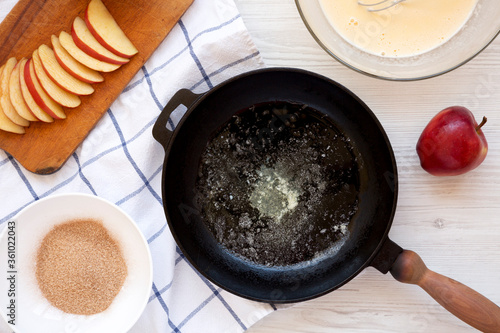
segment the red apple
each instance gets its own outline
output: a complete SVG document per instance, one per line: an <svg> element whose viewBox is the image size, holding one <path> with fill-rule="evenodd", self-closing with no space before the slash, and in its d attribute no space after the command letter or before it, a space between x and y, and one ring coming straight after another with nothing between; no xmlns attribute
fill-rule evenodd
<svg viewBox="0 0 500 333"><path fill-rule="evenodd" d="M57 60L64 69L69 73L82 81L89 83L94 83L103 82L103 78L98 72L91 69L84 65L78 61L72 56L66 50L61 44L58 37L52 34L51 39L53 50Z"/></svg>
<svg viewBox="0 0 500 333"><path fill-rule="evenodd" d="M18 134L22 134L26 133L24 127L19 125L15 123L7 117L2 108L0 103L0 130ZM2 65L0 68L0 76L3 72L6 65Z"/></svg>
<svg viewBox="0 0 500 333"><path fill-rule="evenodd" d="M35 117L41 121L49 123L55 120L43 110L36 102L27 85L25 78L27 74L26 71L29 71L29 66L28 59L24 58L20 62L20 71L19 78L22 96L23 96L24 100L30 111Z"/></svg>
<svg viewBox="0 0 500 333"><path fill-rule="evenodd" d="M43 68L38 52L36 48L32 55L32 59L34 71L37 79L44 91L51 99L59 104L64 107L71 108L75 108L81 104L80 98L76 95L69 92L63 89L50 79Z"/></svg>
<svg viewBox="0 0 500 333"><path fill-rule="evenodd" d="M99 60L110 63L120 65L129 62L129 59L118 56L107 49L98 42L92 34L86 25L83 19L77 16L73 22L71 31L73 40L76 46L89 55Z"/></svg>
<svg viewBox="0 0 500 333"><path fill-rule="evenodd" d="M121 65L108 63L97 59L89 55L80 49L75 43L71 35L62 30L59 36L59 41L61 45L67 52L70 55L77 61L81 64L95 71L106 72L110 72L118 69Z"/></svg>
<svg viewBox="0 0 500 333"><path fill-rule="evenodd" d="M41 109L53 118L58 119L65 119L66 116L61 106L56 102L44 91L37 78L35 72L33 62L33 57L25 64L25 69L24 73L25 77L25 81L29 91L36 103Z"/></svg>
<svg viewBox="0 0 500 333"><path fill-rule="evenodd" d="M31 112L25 101L21 91L20 78L20 71L22 66L24 68L26 61L25 57L18 62L14 68L9 81L9 94L10 100L13 106L16 110L19 115L29 121L39 121Z"/></svg>
<svg viewBox="0 0 500 333"><path fill-rule="evenodd" d="M93 93L94 89L91 85L76 78L66 71L59 63L56 58L53 50L48 46L44 44L41 44L38 49L38 53L43 68L49 77L53 81L63 89L76 95L89 95Z"/></svg>
<svg viewBox="0 0 500 333"><path fill-rule="evenodd" d="M97 41L107 49L117 55L121 57L129 58L138 53L137 49L125 34L101 0L91 0L88 5L85 12L85 20L88 28Z"/></svg>
<svg viewBox="0 0 500 333"><path fill-rule="evenodd" d="M478 125L471 111L464 107L458 106L452 106L441 111L432 119L423 131L417 143L416 149L423 169L433 175L440 176L450 176L463 174L479 166L484 160L487 154L488 148L487 141L481 128L486 122L486 117L483 118L482 122Z"/></svg>
<svg viewBox="0 0 500 333"><path fill-rule="evenodd" d="M9 88L9 81L11 76L14 69L17 64L17 61L15 57L11 57L6 62L2 73L0 76L0 104L5 115L12 121L16 124L27 128L30 124L30 122L24 118L18 113L14 107L11 102Z"/></svg>

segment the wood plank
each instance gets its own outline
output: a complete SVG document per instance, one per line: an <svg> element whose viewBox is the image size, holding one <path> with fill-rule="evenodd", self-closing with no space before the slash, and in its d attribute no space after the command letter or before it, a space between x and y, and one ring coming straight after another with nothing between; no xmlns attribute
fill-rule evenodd
<svg viewBox="0 0 500 333"><path fill-rule="evenodd" d="M10 154L29 171L40 174L49 174L58 170L80 144L137 72L147 60L194 0L123 0L119 1L103 0L104 3L122 29L139 51L129 62L114 72L102 74L105 79L103 83L94 84L95 92L89 96L82 96L82 104L74 109L66 109L67 119L48 124L33 122L23 136L0 131L0 147ZM30 57L33 51L41 44L50 45L51 34L59 35L60 31L71 32L71 24L76 16L82 17L89 0L20 0L1 24L0 31L0 65L10 57L15 57L19 60L23 57Z"/></svg>

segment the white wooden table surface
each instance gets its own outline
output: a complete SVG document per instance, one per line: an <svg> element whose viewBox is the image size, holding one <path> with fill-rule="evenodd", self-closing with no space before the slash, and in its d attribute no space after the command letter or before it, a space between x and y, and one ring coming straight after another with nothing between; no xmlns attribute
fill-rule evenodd
<svg viewBox="0 0 500 333"><path fill-rule="evenodd" d="M322 74L337 81L353 91L375 112L387 132L395 151L400 177L399 200L396 215L389 236L402 247L413 250L423 258L429 268L464 283L491 299L495 304L500 304L500 56L500 38L465 66L443 76L418 82L390 82L371 78L355 72L338 63L318 46L303 24L293 0L235 0L248 29L268 67L297 67ZM325 296L273 313L249 329L248 333L313 332L396 332L455 333L475 331L443 309L434 300L418 287L397 282L390 275L383 275L372 268L367 268L347 285ZM431 176L421 169L415 148L420 133L430 119L439 111L451 105L462 105L472 110L477 120L487 115L488 122L483 129L489 144L488 156L480 167L465 175L448 178Z"/></svg>

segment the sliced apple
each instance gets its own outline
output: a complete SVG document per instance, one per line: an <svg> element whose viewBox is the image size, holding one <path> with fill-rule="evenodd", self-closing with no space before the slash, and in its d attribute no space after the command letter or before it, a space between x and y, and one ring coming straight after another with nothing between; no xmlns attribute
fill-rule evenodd
<svg viewBox="0 0 500 333"><path fill-rule="evenodd" d="M0 130L18 134L24 134L26 129L22 126L16 124L9 119L5 114L0 105Z"/></svg>
<svg viewBox="0 0 500 333"><path fill-rule="evenodd" d="M104 78L96 71L84 65L71 56L61 44L58 37L52 34L51 39L53 50L57 60L64 69L69 73L82 81L89 83L96 83L103 82Z"/></svg>
<svg viewBox="0 0 500 333"><path fill-rule="evenodd" d="M86 9L85 16L85 20L90 31L99 42L102 45L110 51L121 57L129 58L138 53L137 49L121 29L101 0L91 0Z"/></svg>
<svg viewBox="0 0 500 333"><path fill-rule="evenodd" d="M16 65L13 71L9 80L9 92L10 100L13 106L19 115L25 119L29 121L39 121L32 113L26 104L22 95L20 81L20 71L21 67L25 65L26 58L22 58Z"/></svg>
<svg viewBox="0 0 500 333"><path fill-rule="evenodd" d="M52 80L62 88L74 94L79 95L89 95L94 92L94 88L89 84L78 79L74 77L65 70L58 62L52 49L43 43L38 49L38 53L40 57L42 65L45 71Z"/></svg>
<svg viewBox="0 0 500 333"><path fill-rule="evenodd" d="M118 69L121 65L107 63L99 60L90 56L81 50L74 42L72 36L64 31L62 31L59 36L59 40L62 46L72 57L85 66L96 71L105 72L110 72Z"/></svg>
<svg viewBox="0 0 500 333"><path fill-rule="evenodd" d="M44 70L37 50L35 50L32 56L32 60L36 76L40 84L47 95L51 97L54 101L58 103L62 106L70 108L74 108L80 105L81 101L78 96L67 91L61 88L53 81L48 76Z"/></svg>
<svg viewBox="0 0 500 333"><path fill-rule="evenodd" d="M35 117L44 122L53 122L53 118L44 111L36 102L30 92L27 85L25 78L25 71L28 70L29 72L29 66L27 69L25 65L28 65L28 60L24 59L22 63L20 63L20 73L19 77L20 81L21 91L24 99L31 112Z"/></svg>
<svg viewBox="0 0 500 333"><path fill-rule="evenodd" d="M25 130L23 126L18 125L8 118L5 114L0 104L0 129L9 132L19 134L24 134ZM0 67L0 75L4 73L5 64Z"/></svg>
<svg viewBox="0 0 500 333"><path fill-rule="evenodd" d="M12 121L16 124L25 127L29 126L30 122L24 118L20 116L16 110L13 106L10 100L9 85L9 80L14 68L18 62L13 56L6 61L2 74L0 76L0 104L6 116Z"/></svg>
<svg viewBox="0 0 500 333"><path fill-rule="evenodd" d="M77 16L73 22L72 29L72 37L76 45L83 51L89 55L99 60L110 63L115 64L124 64L130 61L129 59L118 56L107 49L98 42L89 30L84 20Z"/></svg>
<svg viewBox="0 0 500 333"><path fill-rule="evenodd" d="M37 104L48 114L52 117L56 119L65 119L66 116L61 106L46 94L39 82L36 76L34 68L34 62L32 57L25 65L25 80L30 93Z"/></svg>

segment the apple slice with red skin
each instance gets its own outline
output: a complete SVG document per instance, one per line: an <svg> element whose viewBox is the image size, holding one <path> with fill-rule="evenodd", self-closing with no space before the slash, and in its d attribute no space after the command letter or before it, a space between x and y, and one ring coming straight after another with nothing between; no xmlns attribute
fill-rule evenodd
<svg viewBox="0 0 500 333"><path fill-rule="evenodd" d="M4 112L0 104L0 128L1 130L17 134L24 134L26 129L22 126L16 124L7 117ZM0 76L3 72L5 67L5 64L0 67Z"/></svg>
<svg viewBox="0 0 500 333"><path fill-rule="evenodd" d="M89 55L99 60L110 63L115 64L121 65L129 62L129 59L118 56L113 53L100 44L95 38L89 30L84 20L79 17L76 17L73 23L71 33L73 40L78 47L83 51Z"/></svg>
<svg viewBox="0 0 500 333"><path fill-rule="evenodd" d="M16 110L19 115L25 119L29 121L39 121L31 112L26 103L24 99L21 91L20 78L20 71L21 67L25 65L26 58L22 58L16 65L9 79L9 94L10 100L13 106Z"/></svg>
<svg viewBox="0 0 500 333"><path fill-rule="evenodd" d="M0 130L1 130L17 134L24 134L26 129L22 126L16 124L9 119L5 114L0 105Z"/></svg>
<svg viewBox="0 0 500 333"><path fill-rule="evenodd" d="M433 117L423 131L417 143L416 149L423 169L435 176L452 176L462 174L474 169L482 163L487 155L488 147L487 141L481 128L487 121L486 117L483 118L482 122L478 125L471 111L464 107L460 106L453 106L443 110Z"/></svg>
<svg viewBox="0 0 500 333"><path fill-rule="evenodd" d="M101 0L91 0L86 9L85 14L85 21L90 31L101 45L118 56L129 58L138 53L137 49L125 34Z"/></svg>
<svg viewBox="0 0 500 333"><path fill-rule="evenodd" d="M96 71L84 65L71 56L61 44L58 37L52 34L51 39L53 50L57 60L64 69L69 73L78 79L85 82L90 83L95 83L104 82L104 77Z"/></svg>
<svg viewBox="0 0 500 333"><path fill-rule="evenodd" d="M25 80L30 93L35 101L47 114L56 119L65 119L66 117L65 113L61 106L46 94L39 82L36 76L33 63L33 57L25 64Z"/></svg>
<svg viewBox="0 0 500 333"><path fill-rule="evenodd" d="M90 56L81 50L74 42L72 36L64 31L62 31L59 36L59 40L62 46L72 57L85 66L93 70L101 72L110 72L118 69L121 65L107 63L99 60Z"/></svg>
<svg viewBox="0 0 500 333"><path fill-rule="evenodd" d="M41 61L43 67L48 76L57 84L62 88L67 91L77 95L89 95L94 92L94 88L89 84L78 79L74 77L70 74L60 65L55 56L54 52L51 48L44 44L39 46L38 51Z"/></svg>
<svg viewBox="0 0 500 333"><path fill-rule="evenodd" d="M5 115L12 121L16 124L20 126L27 127L30 125L30 122L24 118L20 116L12 104L10 100L9 85L9 80L12 74L13 70L17 63L17 60L13 57L8 59L0 76L0 104Z"/></svg>
<svg viewBox="0 0 500 333"><path fill-rule="evenodd" d="M25 67L28 63L28 59L24 59L20 64L20 73L19 78L21 90L24 99L26 104L30 110L33 115L41 121L49 123L54 121L52 117L45 112L36 102L30 92L25 79L26 75L25 71L30 69Z"/></svg>
<svg viewBox="0 0 500 333"><path fill-rule="evenodd" d="M54 82L52 81L43 68L38 52L38 50L35 50L32 55L32 60L36 76L37 79L43 89L48 96L63 107L74 108L81 104L80 98L76 95L66 91L60 87Z"/></svg>

